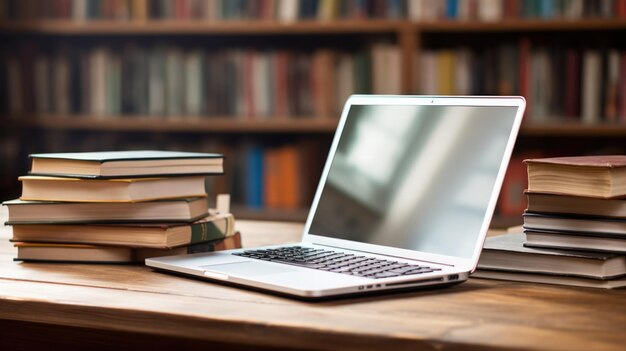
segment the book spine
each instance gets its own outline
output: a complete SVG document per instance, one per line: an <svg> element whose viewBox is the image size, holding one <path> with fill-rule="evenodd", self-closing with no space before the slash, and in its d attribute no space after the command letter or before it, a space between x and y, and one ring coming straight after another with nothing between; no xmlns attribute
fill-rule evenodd
<svg viewBox="0 0 626 351"><path fill-rule="evenodd" d="M234 217L230 214L224 214L199 223L195 223L191 225L191 233L190 244L198 244L221 239L234 234Z"/></svg>

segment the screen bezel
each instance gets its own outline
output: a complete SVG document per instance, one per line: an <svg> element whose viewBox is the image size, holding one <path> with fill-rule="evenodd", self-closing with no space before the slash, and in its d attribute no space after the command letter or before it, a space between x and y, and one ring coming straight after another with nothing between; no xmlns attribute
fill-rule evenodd
<svg viewBox="0 0 626 351"><path fill-rule="evenodd" d="M471 97L467 96L423 96L371 95L352 95L345 103L331 146L304 228L302 240L304 242L391 256L453 266L464 270L471 271L475 269L492 217L505 174L521 124L526 103L524 98L520 96L508 96L504 97L492 96ZM420 251L377 245L318 235L310 234L310 229L312 221L318 207L319 201L331 167L345 123L351 107L356 105L372 105L417 106L421 105L430 106L484 106L517 107L517 111L489 202L471 258L443 255Z"/></svg>

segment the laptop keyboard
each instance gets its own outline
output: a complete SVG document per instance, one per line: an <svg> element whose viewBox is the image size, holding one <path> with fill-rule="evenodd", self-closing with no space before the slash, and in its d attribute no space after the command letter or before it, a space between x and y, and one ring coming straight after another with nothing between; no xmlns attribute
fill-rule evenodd
<svg viewBox="0 0 626 351"><path fill-rule="evenodd" d="M440 268L436 268L368 257L322 249L318 249L296 246L291 246L272 249L266 249L248 250L232 254L239 256L309 268L375 279L419 274L428 273L441 270Z"/></svg>

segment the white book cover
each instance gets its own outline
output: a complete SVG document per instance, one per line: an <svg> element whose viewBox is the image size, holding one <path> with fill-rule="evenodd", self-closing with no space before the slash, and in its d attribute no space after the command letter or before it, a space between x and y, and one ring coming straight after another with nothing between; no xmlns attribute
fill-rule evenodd
<svg viewBox="0 0 626 351"><path fill-rule="evenodd" d="M423 19L423 4L424 0L408 0L407 6L408 10L408 17L411 21L418 22L422 21Z"/></svg>
<svg viewBox="0 0 626 351"><path fill-rule="evenodd" d="M87 0L73 0L72 3L72 19L79 22L81 21L85 21L87 16Z"/></svg>
<svg viewBox="0 0 626 351"><path fill-rule="evenodd" d="M501 19L503 14L503 1L499 0L478 0L478 16L479 20L489 22L497 21Z"/></svg>
<svg viewBox="0 0 626 351"><path fill-rule="evenodd" d="M300 2L295 0L278 0L278 20L285 22L295 22L298 18L298 14L299 6Z"/></svg>
<svg viewBox="0 0 626 351"><path fill-rule="evenodd" d="M582 87L582 97L581 95L582 103L582 114L581 118L583 123L587 123L592 124L601 121L600 108L601 91L600 87L601 81L601 56L600 52L593 50L589 50L584 53L583 58Z"/></svg>
<svg viewBox="0 0 626 351"><path fill-rule="evenodd" d="M90 80L91 84L90 107L91 114L95 116L104 116L106 112L107 91L106 87L107 81L107 72L108 52L106 48L102 47L98 47L91 52L90 63Z"/></svg>
<svg viewBox="0 0 626 351"><path fill-rule="evenodd" d="M253 111L255 116L264 117L268 117L269 113L269 83L270 79L269 74L269 56L265 53L258 53L258 52L253 55L253 59L252 66L253 64L252 90L253 97L255 104L255 111Z"/></svg>

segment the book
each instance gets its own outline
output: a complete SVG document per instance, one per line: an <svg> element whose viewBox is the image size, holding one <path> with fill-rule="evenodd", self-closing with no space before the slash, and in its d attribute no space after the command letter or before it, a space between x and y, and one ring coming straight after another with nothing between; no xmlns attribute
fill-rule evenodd
<svg viewBox="0 0 626 351"><path fill-rule="evenodd" d="M501 280L535 283L560 285L592 288L613 289L626 287L626 278L611 280L602 280L579 277L563 276L554 275L519 272L513 272L481 269L476 271L470 276L473 278L481 278Z"/></svg>
<svg viewBox="0 0 626 351"><path fill-rule="evenodd" d="M29 155L32 162L30 174L34 175L63 176L85 178L114 178L164 176L200 174L206 175L223 173L223 154L170 151L142 150L137 151L82 152L78 153L41 153Z"/></svg>
<svg viewBox="0 0 626 351"><path fill-rule="evenodd" d="M538 193L526 191L525 193L528 200L528 205L527 209L529 212L542 213L562 214L592 216L626 218L626 199L603 199L588 197L567 195Z"/></svg>
<svg viewBox="0 0 626 351"><path fill-rule="evenodd" d="M36 176L23 176L18 178L22 183L22 194L20 200L48 201L93 202L133 202L173 198L205 197L205 176L197 176L162 178L145 178L111 179L106 180Z"/></svg>
<svg viewBox="0 0 626 351"><path fill-rule="evenodd" d="M75 244L37 243L15 242L14 245L17 249L17 256L14 261L39 262L103 263L143 263L146 258L209 252L241 248L241 236L238 231L232 236L204 243L190 245L167 249L135 248L124 247Z"/></svg>
<svg viewBox="0 0 626 351"><path fill-rule="evenodd" d="M558 193L563 194L604 198L613 198L626 195L626 155L604 155L600 156L582 156L529 159L524 161L528 168L528 190L532 192Z"/></svg>
<svg viewBox="0 0 626 351"><path fill-rule="evenodd" d="M527 186L527 177L525 168L523 162L523 157L519 156L512 156L508 166L499 196L498 203L497 203L500 214L504 216L520 216L524 211L526 207L526 203L524 197L524 190Z"/></svg>
<svg viewBox="0 0 626 351"><path fill-rule="evenodd" d="M20 224L86 223L141 222L193 222L208 215L208 199L204 197L161 200L143 202L97 202L89 203L67 202L33 201L13 200L2 202L8 209L8 218L7 225Z"/></svg>
<svg viewBox="0 0 626 351"><path fill-rule="evenodd" d="M524 228L531 230L546 230L559 232L593 234L602 235L606 234L608 235L626 238L626 219L615 218L595 217L569 216L563 215L535 213L526 211L523 216L524 218Z"/></svg>
<svg viewBox="0 0 626 351"><path fill-rule="evenodd" d="M592 50L587 50L583 55L582 71L581 114L581 118L584 123L596 123L600 121L601 113L601 109L600 104L601 96L600 92L602 63L600 51Z"/></svg>
<svg viewBox="0 0 626 351"><path fill-rule="evenodd" d="M569 233L556 231L542 230L525 230L526 236L526 241L525 245L530 247L553 248L559 249L592 251L622 253L626 253L626 238L607 235L597 235L582 233Z"/></svg>
<svg viewBox="0 0 626 351"><path fill-rule="evenodd" d="M527 237L521 232L513 232L505 234L487 238L480 256L477 268L482 269L558 275L578 276L606 280L626 275L626 256L617 254L593 252L547 249L528 247L524 246Z"/></svg>
<svg viewBox="0 0 626 351"><path fill-rule="evenodd" d="M207 242L234 235L234 218L231 213L214 214L192 223L152 223L130 224L45 224L19 224L13 225L13 232L12 241L17 242L73 243L78 244L90 244L134 247L171 248L186 245Z"/></svg>

